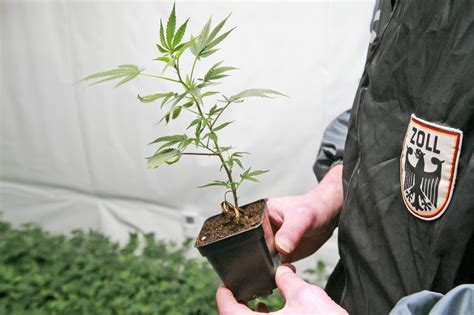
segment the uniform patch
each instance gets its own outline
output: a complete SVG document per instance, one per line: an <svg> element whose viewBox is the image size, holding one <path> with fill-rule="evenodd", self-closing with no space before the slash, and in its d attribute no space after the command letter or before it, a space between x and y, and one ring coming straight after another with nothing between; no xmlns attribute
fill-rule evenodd
<svg viewBox="0 0 474 315"><path fill-rule="evenodd" d="M463 135L462 131L425 121L412 114L405 137L400 162L400 171L401 191L404 202L409 211L418 218L425 220L433 220L439 218L446 210L450 202L454 188Z"/></svg>

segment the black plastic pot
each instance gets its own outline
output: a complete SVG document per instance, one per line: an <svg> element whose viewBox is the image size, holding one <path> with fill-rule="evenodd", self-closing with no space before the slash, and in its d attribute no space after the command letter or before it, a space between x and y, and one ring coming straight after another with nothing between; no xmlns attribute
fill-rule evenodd
<svg viewBox="0 0 474 315"><path fill-rule="evenodd" d="M218 274L225 286L232 291L237 300L246 302L260 296L265 296L271 294L276 287L274 278L277 264L279 263L274 244L274 239L269 219L265 209L265 200L260 200L256 202L240 207L245 210L249 206L256 203L262 203L262 219L259 224L247 230L239 232L222 239L200 246L196 246L202 256L205 256ZM207 219L205 223L210 220L216 216Z"/></svg>

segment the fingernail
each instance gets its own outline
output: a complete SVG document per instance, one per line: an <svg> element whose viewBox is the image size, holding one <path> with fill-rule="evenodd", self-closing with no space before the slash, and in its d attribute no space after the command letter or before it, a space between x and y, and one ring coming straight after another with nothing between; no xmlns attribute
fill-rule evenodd
<svg viewBox="0 0 474 315"><path fill-rule="evenodd" d="M288 239L284 238L279 238L277 241L278 246L286 253L289 254L293 249L293 247L291 243Z"/></svg>
<svg viewBox="0 0 474 315"><path fill-rule="evenodd" d="M286 263L282 264L282 265L287 267L291 269L295 274L296 272L296 268L293 264L289 263Z"/></svg>

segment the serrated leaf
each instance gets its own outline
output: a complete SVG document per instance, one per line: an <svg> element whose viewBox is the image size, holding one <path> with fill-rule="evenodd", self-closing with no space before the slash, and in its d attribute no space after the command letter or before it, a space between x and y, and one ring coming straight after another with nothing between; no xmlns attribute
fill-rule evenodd
<svg viewBox="0 0 474 315"><path fill-rule="evenodd" d="M190 123L186 129L188 129L198 124L201 120L202 119L199 118L195 119Z"/></svg>
<svg viewBox="0 0 474 315"><path fill-rule="evenodd" d="M138 76L138 72L137 74L130 75L127 77L126 77L120 81L115 85L115 88L119 86L124 84L133 79L137 76Z"/></svg>
<svg viewBox="0 0 474 315"><path fill-rule="evenodd" d="M150 143L148 144L154 144L162 142L180 142L188 138L187 135L183 134L184 135L176 135L166 136L160 137L156 139Z"/></svg>
<svg viewBox="0 0 474 315"><path fill-rule="evenodd" d="M212 18L210 18L203 28L197 40L193 46L193 47L192 51L195 56L199 58L201 53L205 46L209 33L210 27L212 20Z"/></svg>
<svg viewBox="0 0 474 315"><path fill-rule="evenodd" d="M248 180L254 182L260 182L255 178L251 177L247 177L243 179Z"/></svg>
<svg viewBox="0 0 474 315"><path fill-rule="evenodd" d="M192 100L190 100L190 101L182 105L182 107L187 108L189 108L193 106L194 105L194 101Z"/></svg>
<svg viewBox="0 0 474 315"><path fill-rule="evenodd" d="M201 132L202 132L201 128L202 126L202 122L200 121L196 124L195 133L196 140L197 142L200 137Z"/></svg>
<svg viewBox="0 0 474 315"><path fill-rule="evenodd" d="M176 24L175 3L171 12L167 22L166 34L166 38L168 46L171 50L173 48L172 43L173 45L173 38L175 30Z"/></svg>
<svg viewBox="0 0 474 315"><path fill-rule="evenodd" d="M232 14L229 14L226 18L219 23L212 31L209 36L207 40L207 44L213 40L217 35L223 27L225 24L227 20L230 16Z"/></svg>
<svg viewBox="0 0 474 315"><path fill-rule="evenodd" d="M209 135L209 138L214 141L217 142L218 140L218 139L217 135L213 132L212 131Z"/></svg>
<svg viewBox="0 0 474 315"><path fill-rule="evenodd" d="M164 30L161 18L160 20L160 42L162 46L163 47L167 49L165 51L166 53L169 49L168 45L167 45L164 33Z"/></svg>
<svg viewBox="0 0 474 315"><path fill-rule="evenodd" d="M288 96L280 92L268 89L249 89L241 92L228 98L229 103L230 102L234 102L241 99L249 97L259 97L270 98L274 96L275 95L279 95L283 96L288 97Z"/></svg>
<svg viewBox="0 0 474 315"><path fill-rule="evenodd" d="M157 49L162 53L166 53L168 52L165 48L158 44L156 44Z"/></svg>
<svg viewBox="0 0 474 315"><path fill-rule="evenodd" d="M210 183L204 185L198 186L198 188L202 188L214 186L221 186L226 187L228 186L227 182L221 181L216 181L218 180L214 181Z"/></svg>
<svg viewBox="0 0 474 315"><path fill-rule="evenodd" d="M238 159L233 159L233 160L241 169L245 169L244 168L240 160Z"/></svg>
<svg viewBox="0 0 474 315"><path fill-rule="evenodd" d="M195 99L198 105L201 104L202 104L202 97L200 91L200 89L196 88L192 88L194 89L189 90L189 92Z"/></svg>
<svg viewBox="0 0 474 315"><path fill-rule="evenodd" d="M123 79L118 82L117 86L121 85L129 81L139 75L143 70L139 68L135 65L126 64L124 65L119 65L117 68L93 74L86 77L80 81L87 81L97 79L101 79L92 84L96 84L112 80L119 79Z"/></svg>
<svg viewBox="0 0 474 315"><path fill-rule="evenodd" d="M202 98L214 95L220 93L216 91L209 91L207 92L206 92L201 95L202 97Z"/></svg>
<svg viewBox="0 0 474 315"><path fill-rule="evenodd" d="M137 65L129 64L122 64L124 65L119 65L118 67L123 69L127 69L132 70L137 72L139 71L139 67Z"/></svg>
<svg viewBox="0 0 474 315"><path fill-rule="evenodd" d="M247 176L253 177L261 175L266 173L270 171L268 170L254 170L256 171L252 171L247 174Z"/></svg>
<svg viewBox="0 0 474 315"><path fill-rule="evenodd" d="M205 75L204 77L204 81L208 81L215 80L219 78L223 77L222 74L228 71L234 70L238 68L226 66L224 67L219 67L219 65L223 62L221 61L212 66Z"/></svg>
<svg viewBox="0 0 474 315"><path fill-rule="evenodd" d="M226 146L224 147L220 147L220 152L225 152L230 150L234 147L230 146Z"/></svg>
<svg viewBox="0 0 474 315"><path fill-rule="evenodd" d="M206 45L203 50L202 53L204 53L207 51L208 51L224 40L235 28L235 27L233 28L215 39Z"/></svg>
<svg viewBox="0 0 474 315"><path fill-rule="evenodd" d="M202 58L205 58L213 54L219 50L220 49L210 49L212 50L208 50L200 54L201 59Z"/></svg>
<svg viewBox="0 0 474 315"><path fill-rule="evenodd" d="M179 45L176 48L175 46L176 58L179 58L183 52L187 49L191 47L192 48L196 40L192 35L189 41Z"/></svg>
<svg viewBox="0 0 474 315"><path fill-rule="evenodd" d="M218 107L217 109L217 105L214 105L209 111L208 116L210 116L214 115L217 111Z"/></svg>
<svg viewBox="0 0 474 315"><path fill-rule="evenodd" d="M177 107L173 110L172 117L173 120L177 118L181 112L182 108L183 107L179 106Z"/></svg>
<svg viewBox="0 0 474 315"><path fill-rule="evenodd" d="M230 124L234 122L235 121L228 121L230 122L225 122L214 128L213 127L214 132L217 131L218 131L224 128Z"/></svg>
<svg viewBox="0 0 474 315"><path fill-rule="evenodd" d="M185 33L188 21L189 21L189 17L178 29L174 37L172 47L176 48L178 50L177 46L181 41Z"/></svg>
<svg viewBox="0 0 474 315"><path fill-rule="evenodd" d="M169 101L171 97L178 95L175 93L170 92L169 95L168 95L164 97L160 106L160 108L164 108L162 107Z"/></svg>
<svg viewBox="0 0 474 315"><path fill-rule="evenodd" d="M138 94L138 98L141 102L146 103L150 103L161 98L170 97L174 95L173 91L168 93L158 93L150 95L144 96L143 97L139 95Z"/></svg>
<svg viewBox="0 0 474 315"><path fill-rule="evenodd" d="M189 138L185 140L180 143L179 148L179 149L183 150L189 145L195 141L195 139L193 138Z"/></svg>
<svg viewBox="0 0 474 315"><path fill-rule="evenodd" d="M175 149L170 148L160 151L159 151L154 155L151 157L147 158L148 162L147 163L147 167L150 168L155 168L167 162L167 161L171 161L177 157L181 154L180 151Z"/></svg>
<svg viewBox="0 0 474 315"><path fill-rule="evenodd" d="M168 64L172 59L168 56L161 56L154 59L155 60L156 60L164 62Z"/></svg>

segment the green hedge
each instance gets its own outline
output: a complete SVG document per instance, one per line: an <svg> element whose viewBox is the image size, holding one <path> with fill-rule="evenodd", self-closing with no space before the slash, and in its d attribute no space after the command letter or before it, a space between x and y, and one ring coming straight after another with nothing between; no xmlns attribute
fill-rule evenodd
<svg viewBox="0 0 474 315"><path fill-rule="evenodd" d="M122 247L96 232L74 231L70 237L52 235L33 225L27 225L19 229L12 228L9 224L0 221L0 314L216 314L214 294L220 282L206 261L199 259L188 259L186 254L190 247L190 241L179 247L169 243L156 241L153 234L144 235L144 242L140 242L137 234L131 234L128 244ZM281 308L284 302L277 292L270 297L263 299L273 310ZM307 272L318 280L326 278L325 265L320 263L316 268Z"/></svg>

